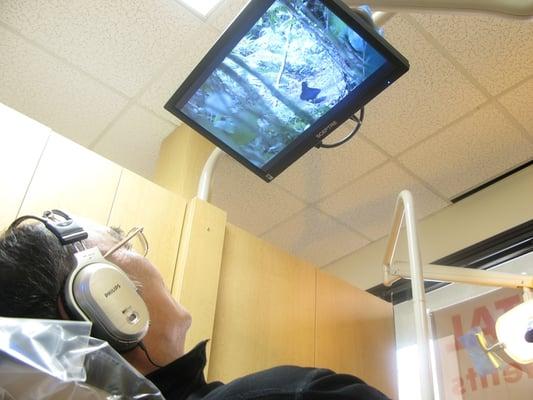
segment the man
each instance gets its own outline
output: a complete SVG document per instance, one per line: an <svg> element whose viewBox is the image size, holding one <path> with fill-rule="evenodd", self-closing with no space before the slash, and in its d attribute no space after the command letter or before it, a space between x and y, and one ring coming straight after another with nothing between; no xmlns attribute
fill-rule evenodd
<svg viewBox="0 0 533 400"><path fill-rule="evenodd" d="M186 333L191 323L191 315L173 299L157 269L144 257L125 246L114 252L108 259L122 269L136 285L150 313L150 325L142 344L122 354L124 358L156 385L167 399L278 399L340 399L387 399L384 395L354 376L337 374L329 370L288 366L277 367L240 378L227 384L218 382L206 383L203 372L206 361L205 342L200 343L188 353L184 355L184 346ZM54 235L40 223L13 226L0 236L0 316L28 318L69 319L61 295L66 278L75 265L73 253L69 246L62 246ZM86 247L98 247L102 254L108 253L122 238L121 233L104 227L84 224L89 236L84 242Z"/></svg>

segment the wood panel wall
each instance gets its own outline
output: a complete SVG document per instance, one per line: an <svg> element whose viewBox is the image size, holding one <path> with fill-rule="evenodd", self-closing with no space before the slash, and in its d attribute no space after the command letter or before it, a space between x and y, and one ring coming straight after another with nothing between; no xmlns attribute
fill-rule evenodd
<svg viewBox="0 0 533 400"><path fill-rule="evenodd" d="M163 141L160 151L154 174L153 181L173 192L178 194L188 200L194 198L197 194L198 183L205 163L211 153L216 148L213 144L186 125L182 124L176 128L176 130Z"/></svg>
<svg viewBox="0 0 533 400"><path fill-rule="evenodd" d="M126 230L133 226L143 225L150 245L149 259L159 268L168 287L172 287L176 261L186 206L184 199L170 192L57 134L46 127L5 106L0 106L0 231L19 215L29 214L40 215L45 210L56 208L90 219L100 224L119 226Z"/></svg>
<svg viewBox="0 0 533 400"><path fill-rule="evenodd" d="M208 379L227 381L252 372L282 364L291 364L312 366L314 362L315 284L315 271L314 267L283 252L266 242L229 223L226 229L217 307L216 312Z"/></svg>
<svg viewBox="0 0 533 400"><path fill-rule="evenodd" d="M50 133L49 128L36 122L25 116L0 104L0 224L0 230L16 218L33 174Z"/></svg>
<svg viewBox="0 0 533 400"><path fill-rule="evenodd" d="M333 369L338 372L356 375L392 398L397 398L395 343L393 312L391 305L372 295L356 288L338 278L317 270L315 366Z"/></svg>
<svg viewBox="0 0 533 400"><path fill-rule="evenodd" d="M208 379L227 381L249 373L279 365L288 364L326 368L339 372L356 375L393 398L397 397L394 329L391 305L326 273L231 224L227 224L222 262Z"/></svg>
<svg viewBox="0 0 533 400"><path fill-rule="evenodd" d="M193 317L192 324L187 336L185 346L186 350L190 349L196 345L199 341L211 338L213 333L217 301L226 222L226 212L198 199L192 199L188 205L183 232L183 236L180 246L178 259L172 292L181 304L190 311ZM208 361L210 348L208 346Z"/></svg>

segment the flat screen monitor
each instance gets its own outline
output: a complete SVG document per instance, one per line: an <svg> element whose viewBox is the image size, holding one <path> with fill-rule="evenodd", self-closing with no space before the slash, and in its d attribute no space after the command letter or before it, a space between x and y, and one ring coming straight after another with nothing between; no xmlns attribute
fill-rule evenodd
<svg viewBox="0 0 533 400"><path fill-rule="evenodd" d="M251 0L166 104L165 108L266 181L270 181L334 130L408 70L408 61L377 33L370 23L337 0Z"/></svg>

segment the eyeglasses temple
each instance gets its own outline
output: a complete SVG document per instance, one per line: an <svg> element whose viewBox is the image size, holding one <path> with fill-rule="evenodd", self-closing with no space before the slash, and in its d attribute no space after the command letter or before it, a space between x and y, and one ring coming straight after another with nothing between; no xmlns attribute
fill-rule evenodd
<svg viewBox="0 0 533 400"><path fill-rule="evenodd" d="M144 256L146 256L148 249L148 244L146 240L146 239L142 233L143 229L142 227L138 227L133 229L132 230L125 238L120 241L114 246L104 254L103 258L106 258L114 253L128 242L139 233L141 233L141 236L146 249Z"/></svg>

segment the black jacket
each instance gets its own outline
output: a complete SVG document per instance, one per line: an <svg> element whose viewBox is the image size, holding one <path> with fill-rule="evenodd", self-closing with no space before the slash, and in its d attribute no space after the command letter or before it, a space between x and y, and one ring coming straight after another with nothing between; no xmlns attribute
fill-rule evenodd
<svg viewBox="0 0 533 400"><path fill-rule="evenodd" d="M389 399L377 390L367 385L361 380L351 375L337 374L329 370L313 368L304 368L292 366L280 366L243 377L226 384L218 382L206 383L203 372L206 363L205 342L202 342L188 353L167 366L152 373L147 376L161 391L167 400L195 400L199 399L208 400L219 399L246 400L250 399L259 400L287 400L291 399L312 400L330 399L335 400L353 399L370 400L384 400Z"/></svg>

